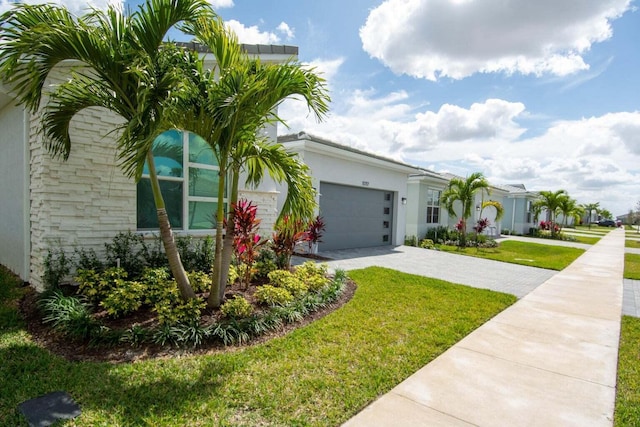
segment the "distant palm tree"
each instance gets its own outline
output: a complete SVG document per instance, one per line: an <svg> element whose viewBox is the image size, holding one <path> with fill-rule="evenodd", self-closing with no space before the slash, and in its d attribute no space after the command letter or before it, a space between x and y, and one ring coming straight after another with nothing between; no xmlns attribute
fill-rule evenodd
<svg viewBox="0 0 640 427"><path fill-rule="evenodd" d="M578 204L576 200L568 197L562 199L560 204L559 211L563 216L563 221L562 228L567 227L569 218L574 218L574 224L576 224L584 214L584 208Z"/></svg>
<svg viewBox="0 0 640 427"><path fill-rule="evenodd" d="M565 190L552 191L540 191L538 200L534 201L534 208L538 213L542 210L546 210L546 220L549 224L552 236L556 236L555 223L556 218L560 210L561 205L565 199L568 198L568 194Z"/></svg>
<svg viewBox="0 0 640 427"><path fill-rule="evenodd" d="M148 166L152 190L156 207L161 236L172 273L185 300L195 297L177 250L157 177L152 150L153 141L162 131L164 104L184 78L185 62L194 61L195 54L190 54L163 42L167 32L181 22L198 19L215 19L216 15L206 0L148 0L135 12L126 16L118 7L110 6L106 11L96 10L76 19L66 8L54 5L34 5L18 4L0 18L0 79L10 87L19 102L35 113L39 110L43 94L49 95L42 113L42 122L46 147L53 155L68 159L72 143L69 133L70 120L80 111L90 107L101 107L116 113L124 119L117 141L122 168L126 175L139 180L146 160ZM56 65L66 60L75 60L87 67L72 70L68 80L61 83L50 93L45 88L45 82Z"/></svg>
<svg viewBox="0 0 640 427"><path fill-rule="evenodd" d="M294 61L278 64L266 63L251 58L243 51L234 34L226 30L221 20L210 20L200 19L186 25L185 29L212 52L216 60L216 69L209 71L194 70L189 85L184 85L178 99L176 110L179 114L173 116L175 126L198 134L208 142L217 157L219 169L216 246L216 250L209 304L212 308L219 306L223 297L232 256L233 234L232 230L234 210L228 209L226 222L228 231L223 234L224 196L227 186L230 191L228 201L231 205L237 202L241 170L247 173L247 185L258 185L262 179L266 170L276 181L286 182L288 191L281 215L308 220L313 216L315 208L315 197L307 167L294 156L286 152L281 145L272 143L260 133L268 125L281 120L276 114L278 105L288 97L297 95L305 100L311 112L320 120L328 111L329 97L323 80L311 70ZM231 181L231 186L227 182L228 177Z"/></svg>
<svg viewBox="0 0 640 427"><path fill-rule="evenodd" d="M582 205L583 208L586 213L588 213L587 222L588 220L588 225L589 229L591 228L591 224L592 214L594 212L598 213L600 206L599 202L594 202L596 203L591 203Z"/></svg>
<svg viewBox="0 0 640 427"><path fill-rule="evenodd" d="M441 202L451 217L458 217L461 225L459 244L462 247L466 246L466 240L467 220L471 216L474 206L475 194L479 191L486 191L489 195L490 188L487 180L481 172L476 172L464 179L458 178L454 178L449 181L448 185L441 195ZM460 212L459 214L455 211L456 205L459 206Z"/></svg>

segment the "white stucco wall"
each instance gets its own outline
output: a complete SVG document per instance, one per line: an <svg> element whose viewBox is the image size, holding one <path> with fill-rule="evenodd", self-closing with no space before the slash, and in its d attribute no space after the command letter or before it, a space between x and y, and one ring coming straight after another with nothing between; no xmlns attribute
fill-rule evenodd
<svg viewBox="0 0 640 427"><path fill-rule="evenodd" d="M26 147L27 129L24 123L28 115L22 108L16 107L9 103L0 112L0 148L0 169L3 173L0 182L0 235L0 263L18 275L25 281L29 280L29 197L28 178L29 174L28 151Z"/></svg>
<svg viewBox="0 0 640 427"><path fill-rule="evenodd" d="M320 188L320 182L324 182L357 187L390 191L394 194L392 244L401 246L404 242L406 223L406 210L407 206L402 204L402 199L408 197L407 182L409 174L416 172L412 168L361 154L355 153L309 140L289 142L284 144L290 152L298 154L305 164L309 167L314 188ZM286 187L281 192L278 204L279 208L283 205Z"/></svg>

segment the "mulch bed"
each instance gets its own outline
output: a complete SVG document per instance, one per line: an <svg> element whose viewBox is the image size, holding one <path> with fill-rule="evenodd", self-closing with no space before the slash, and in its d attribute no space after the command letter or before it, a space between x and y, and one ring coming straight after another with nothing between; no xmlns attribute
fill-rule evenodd
<svg viewBox="0 0 640 427"><path fill-rule="evenodd" d="M42 322L42 317L37 305L38 294L30 287L20 302L20 311L27 324L27 329L31 336L33 341L50 352L71 361L86 361L120 363L155 358L179 357L208 354L230 351L265 342L274 338L281 337L294 330L321 318L341 307L353 297L356 287L354 282L348 280L344 291L338 299L326 307L311 314L299 322L284 324L281 328L256 338L247 344L225 346L221 343L206 343L196 349L190 348L180 348L147 344L137 347L133 347L128 343L108 346L97 346L72 340L58 333ZM136 324L146 327L153 326L157 322L151 312L140 311L131 316L110 320L106 318L102 319L106 325L114 329L127 329ZM210 320L216 317L210 314Z"/></svg>

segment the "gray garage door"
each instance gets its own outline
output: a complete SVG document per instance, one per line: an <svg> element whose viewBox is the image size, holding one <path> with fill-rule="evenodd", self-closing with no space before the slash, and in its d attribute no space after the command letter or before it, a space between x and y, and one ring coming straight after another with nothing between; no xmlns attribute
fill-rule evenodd
<svg viewBox="0 0 640 427"><path fill-rule="evenodd" d="M323 242L319 244L319 250L329 250L390 245L392 241L393 207L393 195L391 191L377 190L320 182L320 213L324 218L326 226Z"/></svg>

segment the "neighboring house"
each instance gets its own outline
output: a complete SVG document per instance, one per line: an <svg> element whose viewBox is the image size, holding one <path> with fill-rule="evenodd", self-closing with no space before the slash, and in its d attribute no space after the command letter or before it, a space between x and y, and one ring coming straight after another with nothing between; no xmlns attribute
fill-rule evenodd
<svg viewBox="0 0 640 427"><path fill-rule="evenodd" d="M533 209L533 204L539 196L538 192L528 191L523 184L500 185L499 187L507 192L503 197L504 215L502 221L502 228L510 233L519 234L528 234L530 229L537 226L535 215ZM544 220L546 212L540 214L539 218Z"/></svg>
<svg viewBox="0 0 640 427"><path fill-rule="evenodd" d="M114 130L121 122L120 117L103 109L91 108L81 111L71 122L72 149L68 161L52 158L44 149L38 114L32 115L16 105L0 86L0 125L4 131L0 134L0 196L4 201L0 206L0 263L41 289L45 258L50 249L62 249L69 253L76 247L92 248L99 252L104 250L104 243L112 240L116 234L127 230L149 232L156 228L155 210L149 198L148 180L143 179L137 184L124 176L117 164ZM160 136L164 141L178 148L183 157L156 152L161 178L161 184L174 230L179 234L210 235L215 231L214 209L216 197L217 166L212 152L201 139L188 133L172 131ZM255 191L243 191L241 195L259 204L263 230L270 230L277 216L276 210L278 195L274 184L267 183ZM265 61L283 62L297 55L298 47L284 46L244 45L245 50ZM65 62L57 67L51 75L51 84L67 77L71 65ZM265 131L275 142L276 126Z"/></svg>
<svg viewBox="0 0 640 427"><path fill-rule="evenodd" d="M420 239L425 236L429 228L435 228L439 226L449 226L451 220L447 211L441 206L440 201L442 193L448 184L449 178L432 171L421 169L419 173L411 175L408 182L406 229L406 237L415 236Z"/></svg>
<svg viewBox="0 0 640 427"><path fill-rule="evenodd" d="M319 214L324 218L326 225L325 233L319 246L319 250L327 250L403 244L405 235L405 219L407 215L408 203L407 182L410 175L416 173L418 169L409 165L342 145L301 132L296 134L277 137L278 141L284 145L288 151L295 153L309 166L313 184L318 191ZM280 192L281 200L284 192Z"/></svg>

